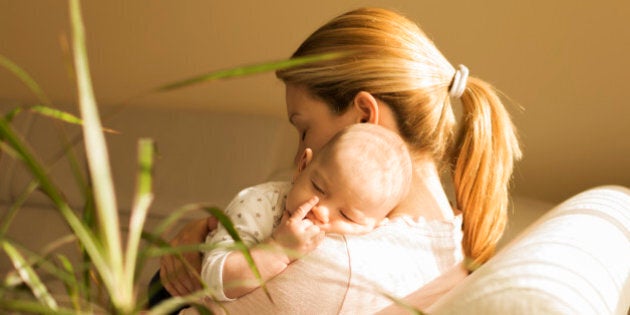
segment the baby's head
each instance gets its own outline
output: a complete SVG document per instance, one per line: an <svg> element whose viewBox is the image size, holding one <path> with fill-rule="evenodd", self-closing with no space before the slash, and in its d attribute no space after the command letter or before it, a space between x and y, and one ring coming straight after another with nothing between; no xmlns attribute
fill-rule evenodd
<svg viewBox="0 0 630 315"><path fill-rule="evenodd" d="M405 143L399 135L383 127L373 124L354 124L338 132L321 150L314 158L310 149L306 149L299 163L293 187L287 198L287 210L292 212L315 195L319 197L319 202L306 217L326 232L344 234L361 234L371 231L396 207L407 194L411 183L412 168L410 156Z"/></svg>

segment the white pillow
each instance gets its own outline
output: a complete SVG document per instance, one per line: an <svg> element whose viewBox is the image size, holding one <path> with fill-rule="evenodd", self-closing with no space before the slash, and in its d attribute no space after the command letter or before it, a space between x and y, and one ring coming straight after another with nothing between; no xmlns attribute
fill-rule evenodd
<svg viewBox="0 0 630 315"><path fill-rule="evenodd" d="M573 197L552 210L527 229L486 264L472 274L460 285L439 300L427 312L433 314L627 314L630 301L630 189L618 186L604 186L589 190Z"/></svg>

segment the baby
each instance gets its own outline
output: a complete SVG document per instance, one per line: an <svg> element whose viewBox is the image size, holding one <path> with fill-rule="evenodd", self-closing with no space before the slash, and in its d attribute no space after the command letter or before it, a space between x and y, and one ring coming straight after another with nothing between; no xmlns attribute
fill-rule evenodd
<svg viewBox="0 0 630 315"><path fill-rule="evenodd" d="M342 130L325 145L315 158L311 149L306 148L300 159L292 182L269 182L242 190L225 210L244 242L248 246L263 280L267 280L282 272L290 263L316 248L324 238L325 233L348 234L364 234L379 226L406 195L411 183L411 160L404 141L395 133L375 124L354 124ZM223 226L219 227L208 235L206 242L218 246L204 254L201 276L204 282L213 289L215 300L229 301L244 295L258 287L260 283L253 273L241 251L227 249L234 242Z"/></svg>

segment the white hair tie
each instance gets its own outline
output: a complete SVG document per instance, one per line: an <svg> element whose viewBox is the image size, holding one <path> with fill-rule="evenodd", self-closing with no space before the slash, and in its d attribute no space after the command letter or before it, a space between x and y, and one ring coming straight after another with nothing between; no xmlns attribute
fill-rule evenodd
<svg viewBox="0 0 630 315"><path fill-rule="evenodd" d="M460 98L463 94L466 88L469 71L467 67L461 64L460 64L455 72L449 91L449 95L454 98Z"/></svg>

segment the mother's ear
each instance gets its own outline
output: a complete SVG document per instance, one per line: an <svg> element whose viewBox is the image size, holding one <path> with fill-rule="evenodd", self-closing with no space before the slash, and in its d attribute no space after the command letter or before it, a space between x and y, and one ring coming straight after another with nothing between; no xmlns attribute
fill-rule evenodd
<svg viewBox="0 0 630 315"><path fill-rule="evenodd" d="M302 154L298 163L298 166L293 173L293 177L291 177L291 184L295 184L295 181L302 171L310 164L313 159L313 150L310 149L312 148L306 148Z"/></svg>
<svg viewBox="0 0 630 315"><path fill-rule="evenodd" d="M297 169L298 173L300 173L309 165L312 160L313 156L313 153L311 148L306 148L303 153L298 164L298 168Z"/></svg>
<svg viewBox="0 0 630 315"><path fill-rule="evenodd" d="M299 175L311 162L313 157L313 153L311 149L310 148L306 148L303 153L293 174L291 183L294 184L296 180Z"/></svg>
<svg viewBox="0 0 630 315"><path fill-rule="evenodd" d="M376 98L371 94L365 91L361 91L354 96L353 102L353 106L355 110L359 113L357 122L366 123L370 123L377 124L379 121L379 104Z"/></svg>

